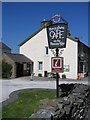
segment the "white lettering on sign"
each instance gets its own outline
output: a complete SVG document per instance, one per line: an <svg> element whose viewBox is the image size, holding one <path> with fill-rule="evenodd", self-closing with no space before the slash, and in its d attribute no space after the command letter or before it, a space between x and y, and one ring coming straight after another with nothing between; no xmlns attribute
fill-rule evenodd
<svg viewBox="0 0 90 120"><path fill-rule="evenodd" d="M51 38L52 39L58 39L62 38L62 33L65 31L57 30L55 31L50 31L49 35Z"/></svg>
<svg viewBox="0 0 90 120"><path fill-rule="evenodd" d="M62 26L56 26L58 27L50 28L49 27L49 31L62 29L62 30L66 29Z"/></svg>
<svg viewBox="0 0 90 120"><path fill-rule="evenodd" d="M59 45L63 46L65 43L64 42L59 40L60 41L56 40L58 41L54 41L50 42L50 45Z"/></svg>
<svg viewBox="0 0 90 120"><path fill-rule="evenodd" d="M59 66L58 65L58 58L55 62L55 67Z"/></svg>

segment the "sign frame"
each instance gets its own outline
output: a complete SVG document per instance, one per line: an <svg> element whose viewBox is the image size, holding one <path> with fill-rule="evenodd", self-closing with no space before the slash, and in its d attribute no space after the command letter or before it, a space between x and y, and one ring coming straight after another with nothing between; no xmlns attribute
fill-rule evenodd
<svg viewBox="0 0 90 120"><path fill-rule="evenodd" d="M57 24L53 24L49 26L47 26L47 35L48 41L49 49L60 48L66 48L67 35L67 31L68 25L65 23L55 23Z"/></svg>
<svg viewBox="0 0 90 120"><path fill-rule="evenodd" d="M63 71L63 57L51 57L51 71L54 73L62 73ZM57 62L58 66L53 66L53 64L55 61L53 60L59 60L60 63L58 64Z"/></svg>

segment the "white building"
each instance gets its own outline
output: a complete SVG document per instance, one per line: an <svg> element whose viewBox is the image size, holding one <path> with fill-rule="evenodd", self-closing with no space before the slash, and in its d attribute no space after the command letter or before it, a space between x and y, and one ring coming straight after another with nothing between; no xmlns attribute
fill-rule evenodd
<svg viewBox="0 0 90 120"><path fill-rule="evenodd" d="M23 54L29 58L34 62L33 67L33 73L35 73L35 76L39 76L37 75L42 74L43 77L47 72L51 72L51 57L54 57L54 55L51 49L48 48L48 46L47 31L46 26L49 24L51 24L50 21L43 21L45 22L41 22L41 26L40 29L39 29L25 40L20 44L20 54ZM62 54L59 56L64 58L64 72L59 74L62 79L62 74L65 74L66 76L66 78L75 79L77 79L78 72L80 72L81 70L79 69L82 69L82 72L84 74L88 72L88 69L86 69L87 64L86 66L87 60L85 64L85 60L82 65L78 62L80 62L78 58L79 54L79 43L82 43L78 40L80 39L74 38L68 35L67 38L66 48L62 49L59 50L62 50ZM53 51L55 51L54 48Z"/></svg>

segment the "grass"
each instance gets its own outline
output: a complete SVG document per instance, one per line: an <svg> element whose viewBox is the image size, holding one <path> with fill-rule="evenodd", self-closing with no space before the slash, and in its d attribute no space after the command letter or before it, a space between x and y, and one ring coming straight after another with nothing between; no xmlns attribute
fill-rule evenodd
<svg viewBox="0 0 90 120"><path fill-rule="evenodd" d="M39 105L40 100L47 98L52 99L54 99L56 94L55 92L57 91L53 90L43 90L37 89L31 90L33 89L29 90L31 89L25 89L27 90L23 90L18 94L19 96L19 98L15 101L7 105L2 108L2 117L5 118L18 118L29 117L35 110L36 109L40 106Z"/></svg>

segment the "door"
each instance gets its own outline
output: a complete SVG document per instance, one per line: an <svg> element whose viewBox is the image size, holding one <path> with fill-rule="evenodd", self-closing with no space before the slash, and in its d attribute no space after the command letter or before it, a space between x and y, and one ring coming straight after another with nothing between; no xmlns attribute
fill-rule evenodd
<svg viewBox="0 0 90 120"><path fill-rule="evenodd" d="M16 64L16 77L22 77L23 75L23 64L17 63Z"/></svg>

